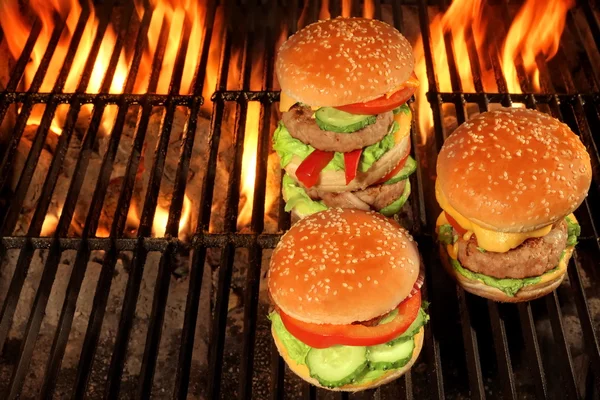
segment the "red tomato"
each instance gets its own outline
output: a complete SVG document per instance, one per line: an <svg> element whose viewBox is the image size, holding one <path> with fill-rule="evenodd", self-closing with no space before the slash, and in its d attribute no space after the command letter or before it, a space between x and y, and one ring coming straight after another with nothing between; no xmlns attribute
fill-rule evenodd
<svg viewBox="0 0 600 400"><path fill-rule="evenodd" d="M358 149L353 151L345 153L344 154L345 170L346 182L347 186L351 181L355 179L360 158L362 153L362 149Z"/></svg>
<svg viewBox="0 0 600 400"><path fill-rule="evenodd" d="M315 149L299 166L296 171L296 176L300 182L301 182L308 188L314 186L318 181L320 173L323 169L334 157L334 152L328 152Z"/></svg>
<svg viewBox="0 0 600 400"><path fill-rule="evenodd" d="M421 304L421 294L419 290L411 297L399 304L397 317L385 325L367 326L360 324L339 325L306 323L295 319L278 310L285 327L292 335L304 343L314 348L326 348L335 345L368 346L385 343L397 337L406 331L417 317Z"/></svg>
<svg viewBox="0 0 600 400"><path fill-rule="evenodd" d="M461 227L461 226L451 215L446 212L445 211L446 218L450 224L458 234L462 236L463 235L467 232L467 230Z"/></svg>
<svg viewBox="0 0 600 400"><path fill-rule="evenodd" d="M336 107L338 109L349 113L358 114L374 115L390 111L406 103L415 92L418 86L418 81L413 71L413 76L406 82L405 86L396 91L390 96L384 95L376 99L367 102L350 104Z"/></svg>

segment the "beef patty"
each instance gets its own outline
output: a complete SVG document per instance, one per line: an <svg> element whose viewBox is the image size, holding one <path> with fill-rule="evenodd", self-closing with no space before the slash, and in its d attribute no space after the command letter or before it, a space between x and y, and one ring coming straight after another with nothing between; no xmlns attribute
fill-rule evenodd
<svg viewBox="0 0 600 400"><path fill-rule="evenodd" d="M352 133L339 133L323 130L321 130L312 116L314 112L311 108L296 104L289 111L282 114L282 119L285 126L293 137L320 150L326 151L349 152L353 150L360 149L378 142L386 136L393 121L393 112L391 111L377 115L376 122Z"/></svg>
<svg viewBox="0 0 600 400"><path fill-rule="evenodd" d="M537 276L555 268L558 264L562 253L566 248L568 224L563 220L555 224L550 232L541 238L529 238L519 246L505 253L487 252L478 251L475 234L468 240L464 240L459 234L458 249L458 259L462 266L474 272L498 278L515 278L519 279Z"/></svg>
<svg viewBox="0 0 600 400"><path fill-rule="evenodd" d="M362 190L351 192L334 193L321 191L313 188L307 190L310 197L314 200L322 200L325 205L331 208L349 208L367 210L373 209L379 211L392 203L402 196L405 187L406 179L389 185L382 184L370 186Z"/></svg>

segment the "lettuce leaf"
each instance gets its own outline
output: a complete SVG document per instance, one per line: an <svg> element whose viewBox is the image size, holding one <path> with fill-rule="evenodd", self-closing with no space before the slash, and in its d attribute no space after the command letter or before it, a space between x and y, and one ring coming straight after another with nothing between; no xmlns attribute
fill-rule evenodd
<svg viewBox="0 0 600 400"><path fill-rule="evenodd" d="M394 147L395 143L395 134L399 128L398 122L394 121L387 135L380 141L364 148L361 157L358 168L362 172L368 171L374 163L378 160L388 151Z"/></svg>
<svg viewBox="0 0 600 400"><path fill-rule="evenodd" d="M285 211L288 212L295 208L299 216L303 217L317 212L326 210L328 207L323 202L312 200L303 188L298 185L289 175L285 174L282 181L282 189L284 197L286 201Z"/></svg>
<svg viewBox="0 0 600 400"><path fill-rule="evenodd" d="M581 229L580 225L576 222L572 220L567 216L565 219L566 222L568 227L568 231L567 246L573 246L577 244L578 242L578 237L579 237L581 233Z"/></svg>
<svg viewBox="0 0 600 400"><path fill-rule="evenodd" d="M281 342L285 347L288 353L289 357L299 364L305 364L305 359L311 347L297 339L285 328L280 316L277 312L271 312L268 317L272 321L272 326Z"/></svg>
<svg viewBox="0 0 600 400"><path fill-rule="evenodd" d="M510 278L503 278L501 279L470 271L462 266L459 261L455 260L450 257L448 257L453 268L462 275L470 279L478 280L489 286L497 288L509 296L514 297L519 290L526 286L538 283L541 280L541 276L520 279ZM547 273L552 272L553 270L546 272Z"/></svg>
<svg viewBox="0 0 600 400"><path fill-rule="evenodd" d="M306 158L315 149L310 146L292 137L287 129L281 121L280 121L273 135L273 147L280 159L280 164L282 168L286 167L292 159L295 154L302 159Z"/></svg>
<svg viewBox="0 0 600 400"><path fill-rule="evenodd" d="M451 245L455 243L458 239L458 235L454 234L454 230L450 224L445 224L438 227L438 241L443 244L447 245Z"/></svg>

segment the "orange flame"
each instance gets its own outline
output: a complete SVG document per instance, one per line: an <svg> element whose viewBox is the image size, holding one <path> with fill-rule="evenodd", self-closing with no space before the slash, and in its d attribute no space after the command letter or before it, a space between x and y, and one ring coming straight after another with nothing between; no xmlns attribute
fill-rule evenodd
<svg viewBox="0 0 600 400"><path fill-rule="evenodd" d="M163 237L165 234L169 214L169 210L159 205L157 205L153 223L152 232L155 237ZM190 218L191 210L191 201L186 194L184 198L180 221L179 222L179 239L184 239L189 229L188 223Z"/></svg>
<svg viewBox="0 0 600 400"><path fill-rule="evenodd" d="M244 149L242 160L241 183L241 197L245 197L245 201L238 215L238 228L246 226L251 222L252 214L254 195L254 189L256 176L257 152L260 110L260 103L256 102L249 102L245 128Z"/></svg>
<svg viewBox="0 0 600 400"><path fill-rule="evenodd" d="M536 64L536 57L542 53L547 59L552 58L557 52L561 35L565 25L566 13L573 4L573 0L559 0L552 2L540 0L528 0L513 22L502 47L502 67L510 93L521 93L515 67L515 60L522 56L526 72L533 77L535 89L539 90L539 71ZM444 36L449 33L452 38L452 49L463 92L475 92L468 48L469 39L473 38L477 51L487 51L484 47L488 35L486 14L482 0L455 0L445 13L436 15L430 24L431 49L435 71L440 92L453 92ZM433 125L433 117L426 96L429 89L429 82L426 69L426 62L422 38L416 44L414 53L416 60L415 71L421 83L417 96L417 105L422 144L425 143Z"/></svg>
<svg viewBox="0 0 600 400"><path fill-rule="evenodd" d="M564 29L567 11L574 5L574 0L557 0L553 1L537 0L528 0L515 18L507 35L502 52L502 67L506 78L509 91L513 93L521 93L518 77L514 62L520 55L523 60L523 66L527 74L532 78L535 91L540 91L540 76L535 57L542 53L548 61L557 53L561 36Z"/></svg>

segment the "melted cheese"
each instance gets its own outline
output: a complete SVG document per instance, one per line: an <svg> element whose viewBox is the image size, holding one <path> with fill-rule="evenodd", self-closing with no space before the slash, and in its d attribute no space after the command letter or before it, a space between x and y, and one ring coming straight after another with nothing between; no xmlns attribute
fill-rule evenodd
<svg viewBox="0 0 600 400"><path fill-rule="evenodd" d="M558 276L564 274L568 266L568 262L574 250L573 246L565 248L565 254L561 259L555 271L545 273L540 276L540 281L536 284L542 284L554 280Z"/></svg>
<svg viewBox="0 0 600 400"><path fill-rule="evenodd" d="M409 79L397 87L390 91L385 94L386 98L390 98L394 93L401 90L405 88L409 88L418 87L420 86L420 83L416 75L416 74L413 73L409 78Z"/></svg>
<svg viewBox="0 0 600 400"><path fill-rule="evenodd" d="M281 91L280 95L280 99L279 108L280 112L287 112L292 106L298 102L299 101L295 100L286 94L282 91ZM316 110L320 108L319 106L311 106L312 110Z"/></svg>
<svg viewBox="0 0 600 400"><path fill-rule="evenodd" d="M475 234L477 240L478 246L488 251L503 253L517 247L529 238L535 238L544 236L550 232L552 228L551 224L545 227L534 231L523 233L510 233L493 231L482 227L474 223L460 214L450 205L441 191L436 180L436 198L441 208L453 218L464 229ZM438 222L441 220L438 217ZM445 216L443 219L446 220Z"/></svg>
<svg viewBox="0 0 600 400"><path fill-rule="evenodd" d="M396 132L394 137L395 143L400 143L402 139L408 136L410 133L412 118L412 114L409 110L409 114L405 114L404 112L400 112L394 115L394 120L399 124L399 128Z"/></svg>

